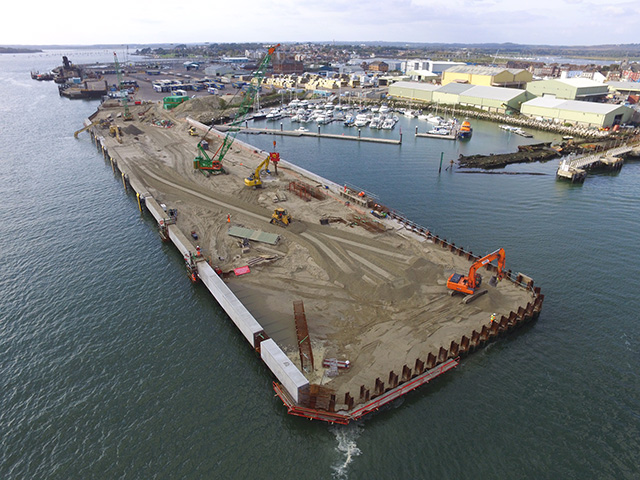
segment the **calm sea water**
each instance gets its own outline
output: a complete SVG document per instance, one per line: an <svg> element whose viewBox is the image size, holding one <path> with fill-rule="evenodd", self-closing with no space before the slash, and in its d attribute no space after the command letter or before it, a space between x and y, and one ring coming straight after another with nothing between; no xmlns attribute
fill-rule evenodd
<svg viewBox="0 0 640 480"><path fill-rule="evenodd" d="M69 52L24 56L0 56L0 80L7 93L0 104L0 181L4 226L0 241L0 478L310 478L314 479L499 478L637 478L640 474L640 331L638 309L640 163L627 163L618 175L591 175L582 187L555 182L556 163L511 166L507 171L543 173L547 175L484 175L437 171L442 151L446 162L461 153L504 152L527 140L507 135L494 125L474 122L474 137L467 143L412 138L416 120L403 120L404 143L401 147L328 140L277 138L282 157L339 183L350 182L379 195L382 201L443 236L480 254L504 246L509 267L532 275L547 297L539 321L465 359L458 369L365 420L343 429L288 416L271 389L271 375L204 288L190 284L176 250L160 242L150 218L139 214L136 203L84 134L76 141L72 134L98 104L60 99L54 84L31 81L30 69L47 70L59 64L63 53L76 63L111 60L112 52ZM267 150L273 146L271 136L241 137ZM352 133L337 124L323 129ZM547 141L554 136L537 135L533 141Z"/></svg>

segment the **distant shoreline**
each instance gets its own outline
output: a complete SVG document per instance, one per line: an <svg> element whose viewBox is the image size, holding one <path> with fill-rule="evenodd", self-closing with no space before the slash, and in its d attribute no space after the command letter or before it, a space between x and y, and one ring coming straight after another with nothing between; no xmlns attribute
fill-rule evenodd
<svg viewBox="0 0 640 480"><path fill-rule="evenodd" d="M28 53L39 53L43 52L43 50L37 49L17 48L5 47L0 47L0 54L7 54Z"/></svg>

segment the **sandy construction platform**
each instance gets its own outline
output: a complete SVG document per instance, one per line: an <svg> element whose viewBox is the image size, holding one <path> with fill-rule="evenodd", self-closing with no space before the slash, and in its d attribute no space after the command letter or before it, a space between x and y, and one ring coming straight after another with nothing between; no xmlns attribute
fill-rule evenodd
<svg viewBox="0 0 640 480"><path fill-rule="evenodd" d="M158 201L178 210L177 225L188 237L193 230L200 236L197 243L211 263L226 272L250 264L250 273L240 276L231 275L225 281L267 332L299 367L300 363L294 320L293 302L303 300L316 369L305 373L311 383L321 384L335 391L339 398L349 391L357 398L361 384L372 387L377 377L385 381L390 371L401 372L404 364L412 368L416 358L424 358L488 323L492 313L505 316L532 301L533 293L508 281L499 282L496 287L487 286L492 273L481 270L488 293L469 304L463 304L461 296L450 296L445 281L453 271L466 274L472 262L411 231L395 220L375 218L363 208L347 204L334 185L331 189L281 164L276 175L264 177L264 189L246 187L243 180L265 159L265 154L236 142L223 160L228 174L207 177L192 167L199 137L189 136L185 116L193 112L174 110L170 115L154 104L132 107L135 121L126 123L116 118L123 131L121 144L102 130L109 147ZM227 234L232 225L279 235L276 245L251 240L243 249L242 240ZM306 201L289 191L290 181L302 181L322 189L327 198ZM351 368L332 378L327 376L321 360L331 357L350 361ZM285 208L294 219L288 228L269 224L275 207ZM211 133L207 138L212 155L222 140ZM115 117L118 110L105 108L98 112L97 118ZM369 231L360 225L365 220L377 223L381 231ZM173 122L172 128L161 128L152 123L164 119ZM322 225L319 220L328 217L345 220Z"/></svg>

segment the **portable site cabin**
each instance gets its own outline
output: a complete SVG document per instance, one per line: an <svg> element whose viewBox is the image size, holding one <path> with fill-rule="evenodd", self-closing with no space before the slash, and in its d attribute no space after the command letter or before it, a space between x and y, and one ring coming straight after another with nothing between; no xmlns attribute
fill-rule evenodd
<svg viewBox="0 0 640 480"><path fill-rule="evenodd" d="M174 95L165 97L164 96L163 107L165 110L169 110L175 107L188 100L190 98L187 96L179 96Z"/></svg>

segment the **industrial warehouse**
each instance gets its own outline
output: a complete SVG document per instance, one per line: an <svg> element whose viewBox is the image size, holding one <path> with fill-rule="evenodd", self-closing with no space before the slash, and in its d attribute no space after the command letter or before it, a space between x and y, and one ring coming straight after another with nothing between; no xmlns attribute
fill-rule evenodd
<svg viewBox="0 0 640 480"><path fill-rule="evenodd" d="M443 72L442 85L430 83L401 81L393 84L389 87L389 96L407 101L456 107L468 107L499 114L519 114L538 121L568 124L582 127L607 128L631 122L634 112L629 106L602 102L610 93L610 86L587 78L557 79L532 81L529 71L488 67L455 66ZM633 92L632 87L627 86L627 92ZM509 88L516 85L520 88ZM613 84L611 89L617 88Z"/></svg>

